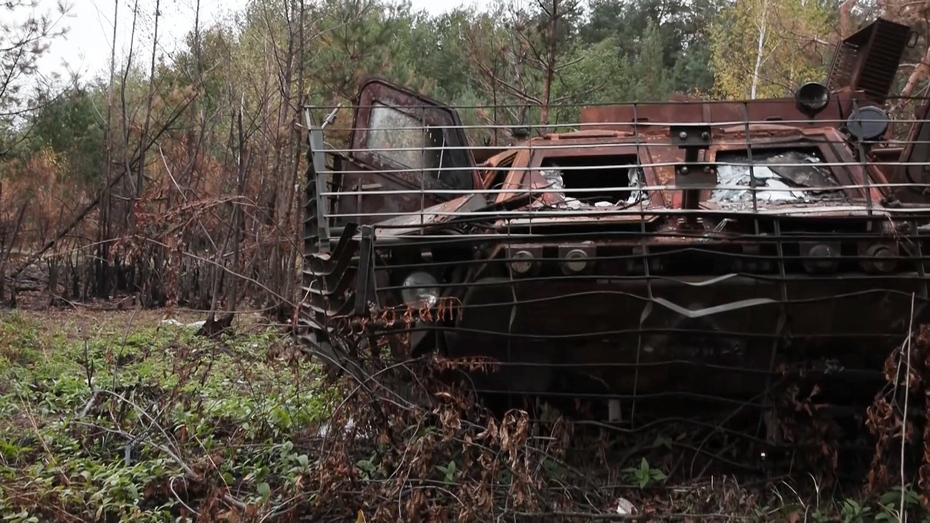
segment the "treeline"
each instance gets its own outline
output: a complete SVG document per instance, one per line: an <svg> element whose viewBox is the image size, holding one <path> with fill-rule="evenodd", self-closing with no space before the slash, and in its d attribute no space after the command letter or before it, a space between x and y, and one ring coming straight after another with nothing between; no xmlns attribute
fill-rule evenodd
<svg viewBox="0 0 930 523"><path fill-rule="evenodd" d="M204 25L199 14L181 52L167 57L159 49L158 5L118 4L115 9L131 10L134 36L145 26L155 39L134 41L128 54L114 56L109 75L76 80L64 90L42 89L28 94L20 87L36 70L21 66L43 53L42 43L56 38L48 18L37 14L29 31L0 35L0 72L9 79L0 86L0 243L0 268L5 275L4 301L12 296L24 266L38 264L48 267L50 296L57 301L108 298L119 292L135 292L146 306L169 305L214 311L220 320L242 306L287 318L292 313L300 279L301 188L306 160L302 105L349 107L361 78L370 75L382 76L452 105L470 107L460 111L466 125L539 125L541 130L578 121L578 103L668 100L672 97L750 98L789 95L801 82L823 79L836 40L878 14L916 24L921 36L898 89L923 88L927 45L923 2L867 2L824 0L548 0L514 3L496 2L482 9L461 8L434 16L380 0L253 0L231 23ZM506 132L485 132L472 138L488 143L507 140ZM349 127L350 109L342 110L335 127ZM327 138L337 143L348 134L334 129Z"/></svg>

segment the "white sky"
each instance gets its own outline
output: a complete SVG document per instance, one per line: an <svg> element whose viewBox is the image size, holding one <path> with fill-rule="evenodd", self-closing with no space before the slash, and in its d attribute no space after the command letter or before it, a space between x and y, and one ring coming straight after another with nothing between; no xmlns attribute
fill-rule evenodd
<svg viewBox="0 0 930 523"><path fill-rule="evenodd" d="M56 40L42 59L41 70L46 76L56 72L66 79L68 71L78 72L83 81L108 70L113 29L114 0L64 0L70 5L69 15L59 23L69 28L66 38ZM194 26L196 0L161 0L160 10L162 15L159 21L159 41L161 51L169 57L179 48L183 38ZM201 24L207 26L214 22L228 18L247 4L248 0L200 0ZM136 47L142 46L144 50L139 56L149 56L153 31L155 0L138 0L140 13L137 23ZM128 53L132 20L132 7L135 0L115 0L119 2L117 21L117 61ZM411 0L414 10L424 9L433 14L438 14L463 4L483 4L485 0ZM58 0L40 0L38 11L55 13Z"/></svg>

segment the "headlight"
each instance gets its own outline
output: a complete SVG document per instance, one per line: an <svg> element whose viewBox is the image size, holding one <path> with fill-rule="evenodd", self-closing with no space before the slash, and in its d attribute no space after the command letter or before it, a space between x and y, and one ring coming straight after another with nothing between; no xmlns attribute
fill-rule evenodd
<svg viewBox="0 0 930 523"><path fill-rule="evenodd" d="M578 273L583 272L587 265L587 254L584 250L578 249L572 249L567 253L565 263L564 261L564 266L569 272Z"/></svg>
<svg viewBox="0 0 930 523"><path fill-rule="evenodd" d="M830 102L830 93L827 87L815 82L811 82L800 87L796 92L795 96L796 108L803 113L812 118L824 110Z"/></svg>
<svg viewBox="0 0 930 523"><path fill-rule="evenodd" d="M435 287L438 283L435 277L426 272L412 272L403 282L403 288L401 292L402 299L407 306L418 307L425 305L430 308L436 305L439 295L439 289Z"/></svg>
<svg viewBox="0 0 930 523"><path fill-rule="evenodd" d="M520 250L513 254L514 261L511 262L511 266L513 270L520 274L527 274L534 268L533 254L525 250Z"/></svg>

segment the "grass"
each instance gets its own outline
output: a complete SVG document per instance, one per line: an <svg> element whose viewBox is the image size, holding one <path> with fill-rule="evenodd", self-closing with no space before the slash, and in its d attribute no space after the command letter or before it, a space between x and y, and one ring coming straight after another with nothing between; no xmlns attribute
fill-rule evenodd
<svg viewBox="0 0 930 523"><path fill-rule="evenodd" d="M0 513L5 521L175 521L190 518L213 497L221 496L244 509L287 497L299 484L310 458L294 444L304 433L312 432L333 405L333 394L317 384L315 368L274 331L252 326L246 334L212 341L196 336L192 327L162 322L156 313L41 314L11 311L0 313L0 420L5 420L0 426Z"/></svg>

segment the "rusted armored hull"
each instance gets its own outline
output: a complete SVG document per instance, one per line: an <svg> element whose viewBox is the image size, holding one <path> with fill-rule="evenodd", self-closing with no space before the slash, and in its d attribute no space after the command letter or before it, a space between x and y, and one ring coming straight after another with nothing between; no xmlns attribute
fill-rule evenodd
<svg viewBox="0 0 930 523"><path fill-rule="evenodd" d="M332 169L325 166L322 130L313 128L307 203L305 278L301 322L308 345L332 365L355 373L366 349L387 339L396 359L435 353L466 362L494 362L465 373L477 391L643 402L666 400L687 410L694 400L771 406L779 385L801 386L834 404L867 404L885 381L883 365L890 351L904 342L912 326L927 322L926 253L930 236L929 145L917 139L926 133L930 104L923 103L907 144L891 142L893 123L882 107L908 34L907 28L881 21L854 35L831 70L829 87L806 83L793 98L743 101L642 104L581 109L580 131L541 134L489 155L486 147L472 149L455 110L380 80L364 83L360 91L348 149L331 151Z"/></svg>
<svg viewBox="0 0 930 523"><path fill-rule="evenodd" d="M880 369L890 349L905 336L911 314L911 300L919 279L915 274L876 279L865 275L815 279L801 276L782 282L748 276L675 278L639 279L601 279L589 282L498 282L469 289L463 304L462 318L444 334L450 356L484 356L502 362L500 375L475 377L486 390L587 395L649 396L702 395L745 400L765 391L766 379L784 373L831 369L836 372ZM860 384L855 390L830 392L873 395ZM914 321L927 319L921 306ZM783 289L790 299L782 300Z"/></svg>
<svg viewBox="0 0 930 523"><path fill-rule="evenodd" d="M496 371L471 371L467 376L478 392L539 395L557 397L679 402L685 398L728 404L758 400L783 380L817 383L821 397L840 404L868 402L883 381L882 365L890 350L901 343L911 325L926 321L926 282L921 255L926 239L919 231L907 232L908 219L869 231L862 219L807 218L800 223L761 226L781 230L781 236L767 235L765 240L713 240L663 235L660 219L649 234L588 234L593 239L561 243L557 234L517 242L500 239L436 238L409 242L421 256L397 259L398 240L387 235L379 240L371 227L347 230L339 247L322 264L333 268L327 277L314 276L309 301L317 325L329 324L335 332L356 321L355 340L382 334L396 340L407 339L414 354L435 350L453 359L495 361ZM404 275L427 270L436 276L443 305L410 313L401 294ZM521 273L513 270L515 248L537 249L534 266ZM590 255L575 273L564 268L571 245L584 245ZM835 246L833 256L817 257L818 240ZM875 257L874 245L888 246L895 256ZM731 226L736 232L747 220L733 216ZM829 235L802 231L829 228ZM472 253L456 262L454 253Z"/></svg>

